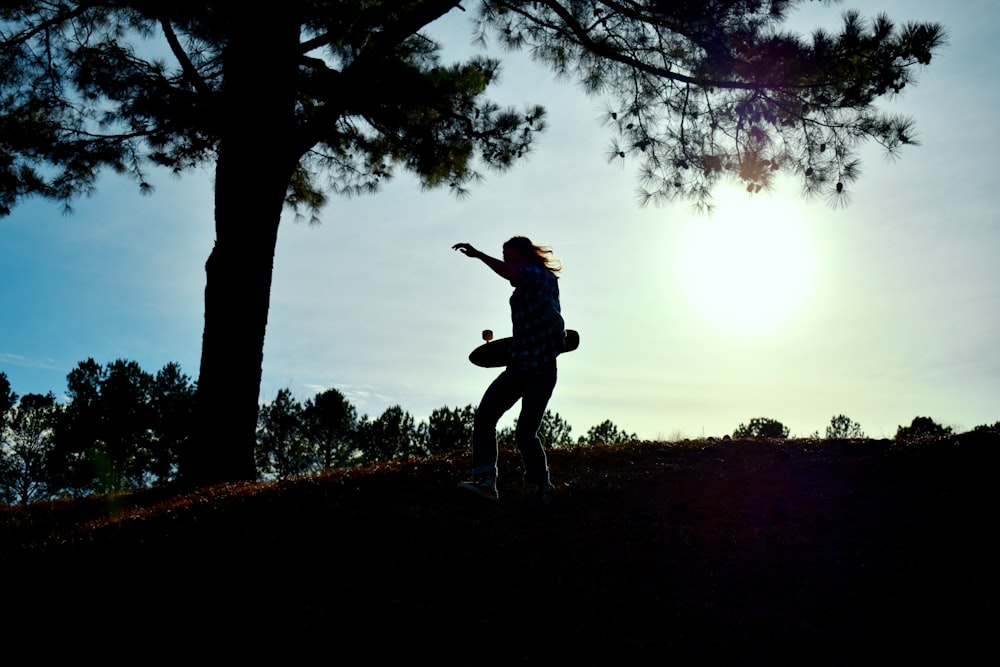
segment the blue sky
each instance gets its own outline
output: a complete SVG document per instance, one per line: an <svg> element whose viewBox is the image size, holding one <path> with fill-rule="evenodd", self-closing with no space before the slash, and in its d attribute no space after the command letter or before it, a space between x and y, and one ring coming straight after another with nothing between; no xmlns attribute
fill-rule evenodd
<svg viewBox="0 0 1000 667"><path fill-rule="evenodd" d="M530 158L503 175L492 174L464 201L442 192L424 192L404 174L375 196L331 200L317 226L287 218L280 229L263 371L262 402L288 386L302 401L331 386L342 390L362 414L375 416L396 403L421 421L436 407L475 404L495 372L472 366L466 358L485 328L509 334L508 284L450 247L460 240L497 255L504 240L518 233L552 246L563 261L562 303L567 325L581 331L581 347L560 360L560 380L549 407L572 425L574 437L606 419L646 439L722 436L754 417L778 418L797 436L824 431L832 416L845 413L873 437L889 437L918 415L961 430L1000 420L1000 286L998 190L993 168L1000 144L994 125L999 99L994 28L1000 21L1000 7L990 0L864 2L864 17L884 10L893 20L939 20L949 31L949 43L914 86L884 107L915 117L921 143L891 163L873 146L862 151L863 173L845 210L801 198L797 182L783 182L774 194L748 199L735 187L718 191L719 212L707 221L684 203L640 209L635 198L637 165L614 166L604 159L610 137L597 120L605 105L517 54L503 54L502 84L491 96L502 105L543 104L550 122ZM132 183L106 175L93 198L77 201L70 216L48 202L28 201L0 223L0 365L18 394L66 391L66 374L82 360L132 359L151 373L174 361L196 379L200 354L205 261L213 240L211 172L174 176L154 173L155 194L141 197ZM848 1L832 8L815 7L794 17L798 25L835 27L842 11L862 4ZM465 51L466 15L456 12L437 27L457 55ZM762 239L771 239L753 252L762 260L741 267L739 251ZM749 221L758 234L741 237ZM754 315L772 313L765 324Z"/></svg>

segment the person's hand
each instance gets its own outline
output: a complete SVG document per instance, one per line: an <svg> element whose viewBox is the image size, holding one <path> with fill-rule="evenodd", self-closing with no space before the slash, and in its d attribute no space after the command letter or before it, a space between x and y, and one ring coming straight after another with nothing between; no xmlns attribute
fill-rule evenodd
<svg viewBox="0 0 1000 667"><path fill-rule="evenodd" d="M475 258L479 257L481 253L477 250L469 243L458 243L452 246L453 250L458 250L464 254L469 257Z"/></svg>

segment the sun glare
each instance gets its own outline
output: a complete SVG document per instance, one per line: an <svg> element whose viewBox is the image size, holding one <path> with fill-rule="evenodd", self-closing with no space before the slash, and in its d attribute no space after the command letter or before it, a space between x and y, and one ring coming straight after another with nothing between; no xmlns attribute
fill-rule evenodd
<svg viewBox="0 0 1000 667"><path fill-rule="evenodd" d="M678 269L682 292L700 313L715 326L741 337L761 336L773 332L792 317L805 302L812 287L816 271L815 250L808 226L802 215L791 203L776 196L760 195L752 197L727 189L716 195L716 208L711 216L693 216L682 231L678 248Z"/></svg>

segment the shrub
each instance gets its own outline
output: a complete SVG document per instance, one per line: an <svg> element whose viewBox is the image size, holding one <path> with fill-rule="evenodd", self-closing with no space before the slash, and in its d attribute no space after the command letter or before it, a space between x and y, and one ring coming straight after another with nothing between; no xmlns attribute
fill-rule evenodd
<svg viewBox="0 0 1000 667"><path fill-rule="evenodd" d="M895 438L898 442L912 442L926 439L937 438L952 434L952 429L938 424L928 417L915 417L909 427L899 426Z"/></svg>
<svg viewBox="0 0 1000 667"><path fill-rule="evenodd" d="M758 417L750 420L749 425L740 424L733 434L733 439L775 438L784 439L789 436L789 430L781 422L768 418Z"/></svg>

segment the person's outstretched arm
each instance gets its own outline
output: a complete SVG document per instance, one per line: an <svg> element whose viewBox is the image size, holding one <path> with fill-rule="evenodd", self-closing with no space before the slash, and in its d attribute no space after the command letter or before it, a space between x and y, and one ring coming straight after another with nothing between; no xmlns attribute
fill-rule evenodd
<svg viewBox="0 0 1000 667"><path fill-rule="evenodd" d="M498 259L490 256L474 248L471 244L465 243L458 243L453 246L453 250L458 250L467 256L472 258L481 260L491 269L500 276L513 283L517 281L520 275L520 265Z"/></svg>

